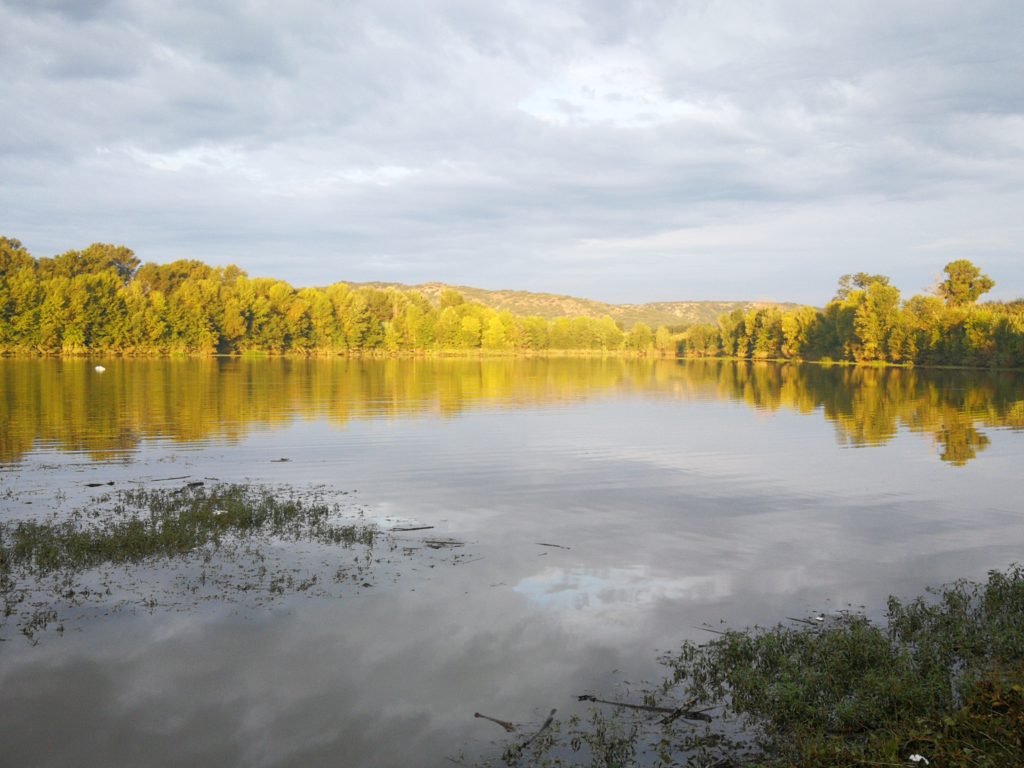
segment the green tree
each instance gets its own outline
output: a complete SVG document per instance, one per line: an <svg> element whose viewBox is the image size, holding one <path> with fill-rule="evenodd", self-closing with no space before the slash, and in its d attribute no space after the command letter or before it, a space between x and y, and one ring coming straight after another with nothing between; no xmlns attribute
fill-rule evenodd
<svg viewBox="0 0 1024 768"><path fill-rule="evenodd" d="M654 338L654 334L648 325L642 322L639 322L634 325L626 336L625 343L625 348L629 350L638 352L642 354L646 354L653 344Z"/></svg>
<svg viewBox="0 0 1024 768"><path fill-rule="evenodd" d="M811 350L814 334L821 321L819 311L811 307L804 306L785 313L782 318L781 325L783 340L781 351L783 356L787 358L798 358L806 356Z"/></svg>
<svg viewBox="0 0 1024 768"><path fill-rule="evenodd" d="M676 340L667 327L663 326L659 326L655 334L654 345L659 355L663 357L675 357L677 354L677 347Z"/></svg>
<svg viewBox="0 0 1024 768"><path fill-rule="evenodd" d="M960 259L949 263L943 268L947 278L938 285L938 292L945 300L948 306L965 306L973 303L982 295L990 290L996 284L988 276L981 273L980 269L967 259Z"/></svg>
<svg viewBox="0 0 1024 768"><path fill-rule="evenodd" d="M508 340L505 326L497 315L489 318L482 334L481 345L484 349L493 350L503 350L508 348Z"/></svg>
<svg viewBox="0 0 1024 768"><path fill-rule="evenodd" d="M848 274L844 275L839 278L837 290L834 299L840 301L845 301L853 291L860 290L865 290L871 285L875 283L880 283L884 285L890 285L890 280L887 276L881 275L874 275L862 272L852 274Z"/></svg>
<svg viewBox="0 0 1024 768"><path fill-rule="evenodd" d="M25 267L33 266L36 262L18 239L0 236L0 279Z"/></svg>
<svg viewBox="0 0 1024 768"><path fill-rule="evenodd" d="M459 346L465 348L477 348L480 346L482 325L480 319L472 315L467 315L461 320L458 338Z"/></svg>
<svg viewBox="0 0 1024 768"><path fill-rule="evenodd" d="M465 303L464 297L457 291L451 288L444 288L439 295L439 306L441 310L450 307L457 307Z"/></svg>

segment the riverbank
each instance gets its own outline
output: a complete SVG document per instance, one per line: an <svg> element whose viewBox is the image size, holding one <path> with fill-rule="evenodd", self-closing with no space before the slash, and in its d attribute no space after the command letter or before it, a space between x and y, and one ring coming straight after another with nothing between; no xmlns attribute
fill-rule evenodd
<svg viewBox="0 0 1024 768"><path fill-rule="evenodd" d="M839 766L900 766L923 765L998 768L1024 764L1024 569L1016 565L1005 571L992 571L985 583L958 581L906 602L890 596L884 622L872 622L861 612L843 611L786 619L772 628L723 629L708 626L709 642L687 642L661 659L668 671L661 684L619 699L579 696L596 704L589 717L549 724L542 732L510 742L501 759L506 766L742 766L824 768Z"/></svg>
<svg viewBox="0 0 1024 768"><path fill-rule="evenodd" d="M839 360L828 358L816 359L771 357L755 359L725 356L679 355L663 354L654 349L642 352L629 350L481 350L446 349L442 350L405 350L391 351L369 350L285 352L253 351L234 353L163 351L109 351L53 352L0 351L0 359L18 360L45 359L92 360L99 362L112 359L199 359L250 360L277 359L316 360L344 359L363 360L415 359L432 360L463 359L471 360L532 359L631 359L690 361L716 361L753 364L776 364L869 369L904 369L1024 372L1024 366L1009 367L1005 366L968 364L959 365L904 362Z"/></svg>

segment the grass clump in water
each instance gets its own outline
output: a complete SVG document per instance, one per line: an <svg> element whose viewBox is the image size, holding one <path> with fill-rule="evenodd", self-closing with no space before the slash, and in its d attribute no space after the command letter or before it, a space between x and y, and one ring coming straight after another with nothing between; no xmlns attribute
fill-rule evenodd
<svg viewBox="0 0 1024 768"><path fill-rule="evenodd" d="M280 499L268 491L239 485L221 485L208 490L204 488L163 491L138 490L121 493L113 513L100 523L84 524L80 516L61 522L20 521L12 524L0 524L0 570L7 572L18 566L37 574L88 569L98 566L140 562L148 558L181 556L210 545L219 545L223 537L261 535L287 539L310 538L324 543L373 545L375 530L371 525L339 525L330 521L334 510L326 504L307 504L297 499Z"/></svg>
<svg viewBox="0 0 1024 768"><path fill-rule="evenodd" d="M1016 566L1005 572L993 571L985 583L956 582L908 603L890 597L884 624L853 613L789 625L725 631L707 643L688 642L664 659L672 674L644 699L714 715L713 721L701 727L690 721L633 717L626 711L593 711L589 722L573 722L560 740L546 747L544 756L530 754L531 765L639 765L745 766L821 768L845 766L930 766L985 768L1024 766L1024 569ZM505 764L517 764L525 758L513 749L505 754Z"/></svg>
<svg viewBox="0 0 1024 768"><path fill-rule="evenodd" d="M365 585L374 563L370 554L379 532L373 524L340 520L341 508L254 486L193 484L176 490L126 490L71 513L65 520L0 522L0 630L10 618L30 640L49 625L60 622L69 609L89 603L114 609L127 604L153 609L159 602L188 607L206 599L236 600L245 594L255 602L292 592L326 594L319 571L338 548L357 547L357 555L334 561L336 585L350 581ZM309 563L300 552L312 548L321 554Z"/></svg>

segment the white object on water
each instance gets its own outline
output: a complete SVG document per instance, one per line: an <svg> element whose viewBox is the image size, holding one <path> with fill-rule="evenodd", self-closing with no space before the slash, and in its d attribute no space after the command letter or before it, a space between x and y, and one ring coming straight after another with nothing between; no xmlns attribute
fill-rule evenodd
<svg viewBox="0 0 1024 768"><path fill-rule="evenodd" d="M106 369L105 367L101 365L97 365L94 369L96 372L101 373L105 371Z"/></svg>

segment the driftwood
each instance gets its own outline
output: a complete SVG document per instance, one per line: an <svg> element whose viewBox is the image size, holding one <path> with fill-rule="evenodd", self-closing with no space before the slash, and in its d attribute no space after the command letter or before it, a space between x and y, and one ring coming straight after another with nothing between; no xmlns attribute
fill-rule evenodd
<svg viewBox="0 0 1024 768"><path fill-rule="evenodd" d="M695 626L694 629L705 631L720 635L724 635L728 634L727 632L718 630L703 626Z"/></svg>
<svg viewBox="0 0 1024 768"><path fill-rule="evenodd" d="M554 716L558 710L552 709L549 714L549 715L542 725L539 730L523 743L519 747L520 750L524 749L528 746L546 730L550 727L554 720Z"/></svg>
<svg viewBox="0 0 1024 768"><path fill-rule="evenodd" d="M432 529L436 526L428 525L420 526L396 527L391 529L392 532L404 532L424 530Z"/></svg>
<svg viewBox="0 0 1024 768"><path fill-rule="evenodd" d="M687 709L695 702L692 700L677 708L673 708L650 705L634 704L601 699L589 694L577 696L578 701L586 701L619 707L662 714L667 715L660 722L665 725L677 719L685 719L709 722L713 719L702 711Z"/></svg>
<svg viewBox="0 0 1024 768"><path fill-rule="evenodd" d="M180 476L160 478L154 478L147 480L130 480L131 483L136 484L144 484L148 482L160 482L180 480L187 479L191 476L185 475L187 476Z"/></svg>
<svg viewBox="0 0 1024 768"><path fill-rule="evenodd" d="M505 721L476 712L474 714L474 718L484 719L494 723L502 727L505 731L510 733L516 731L516 726L509 722Z"/></svg>
<svg viewBox="0 0 1024 768"><path fill-rule="evenodd" d="M545 547L549 547L562 549L569 550L570 547L562 545L551 543L537 542L536 545Z"/></svg>

